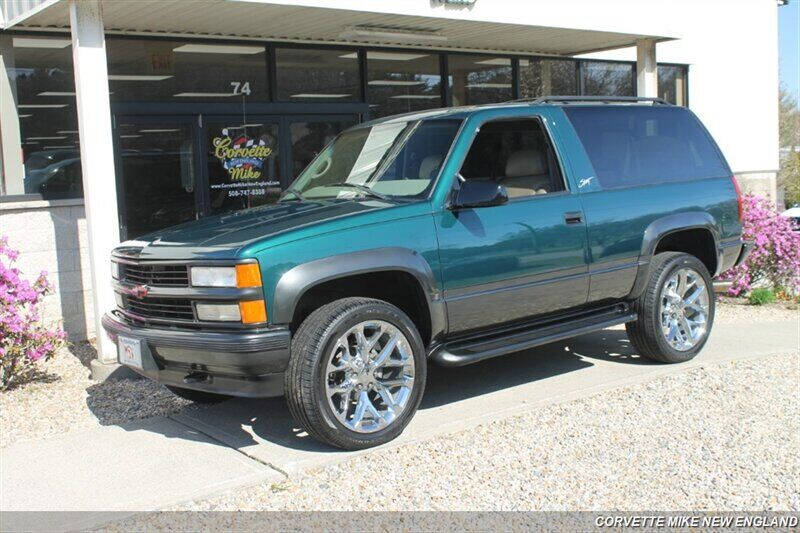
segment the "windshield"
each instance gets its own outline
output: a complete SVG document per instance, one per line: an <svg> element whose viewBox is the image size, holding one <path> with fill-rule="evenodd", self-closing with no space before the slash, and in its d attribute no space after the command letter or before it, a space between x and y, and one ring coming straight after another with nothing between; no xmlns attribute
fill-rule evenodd
<svg viewBox="0 0 800 533"><path fill-rule="evenodd" d="M284 194L283 199L302 199L341 198L372 196L380 198L395 197L419 197L428 193L443 163L460 125L461 120L423 120L423 121L389 122L367 127L355 127L340 134L311 162Z"/></svg>

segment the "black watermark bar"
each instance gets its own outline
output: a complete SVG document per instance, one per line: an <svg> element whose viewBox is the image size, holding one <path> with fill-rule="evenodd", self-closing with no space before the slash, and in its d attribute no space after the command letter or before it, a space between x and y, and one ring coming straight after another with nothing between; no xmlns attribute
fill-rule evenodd
<svg viewBox="0 0 800 533"><path fill-rule="evenodd" d="M377 512L354 511L350 512L230 511L159 511L139 513L120 511L116 512L0 512L0 530L5 531L193 531L361 531L365 532L492 531L553 531L576 532L609 531L686 531L698 529L709 531L797 531L800 520L800 512L526 512L419 511Z"/></svg>

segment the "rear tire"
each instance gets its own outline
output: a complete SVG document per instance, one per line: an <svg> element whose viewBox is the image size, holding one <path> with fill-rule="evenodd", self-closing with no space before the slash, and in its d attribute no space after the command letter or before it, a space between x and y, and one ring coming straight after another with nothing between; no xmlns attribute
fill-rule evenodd
<svg viewBox="0 0 800 533"><path fill-rule="evenodd" d="M677 363L690 360L704 347L713 324L715 305L712 280L704 264L697 258L688 254L676 252L663 252L655 255L651 261L649 278L643 292L632 304L639 317L636 321L626 324L626 329L632 344L642 356L655 361L667 363Z"/></svg>
<svg viewBox="0 0 800 533"><path fill-rule="evenodd" d="M364 449L389 442L399 435L416 412L423 394L426 377L426 356L423 343L413 322L398 308L381 300L352 297L334 301L312 312L298 328L291 342L291 355L285 378L285 395L289 409L295 421L313 438L329 445L348 450Z"/></svg>
<svg viewBox="0 0 800 533"><path fill-rule="evenodd" d="M180 397L191 401L195 403L204 404L210 404L217 403L233 398L230 396L184 388L168 385L165 386L174 394Z"/></svg>

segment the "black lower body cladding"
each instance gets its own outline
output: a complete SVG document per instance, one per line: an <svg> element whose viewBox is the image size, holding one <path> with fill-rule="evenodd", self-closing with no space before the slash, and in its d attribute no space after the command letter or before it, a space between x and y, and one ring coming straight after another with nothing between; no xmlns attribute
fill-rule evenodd
<svg viewBox="0 0 800 533"><path fill-rule="evenodd" d="M103 316L103 326L109 336L117 342L120 336L138 341L141 348L141 368L129 365L135 372L165 385L181 388L240 397L274 397L283 395L284 372L287 366L289 357L290 335L288 328L278 327L252 331L195 331L132 326L111 313Z"/></svg>

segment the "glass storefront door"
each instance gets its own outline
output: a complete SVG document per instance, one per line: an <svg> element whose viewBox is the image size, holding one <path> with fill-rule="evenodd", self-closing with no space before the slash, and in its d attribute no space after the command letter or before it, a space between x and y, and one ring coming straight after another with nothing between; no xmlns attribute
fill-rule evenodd
<svg viewBox="0 0 800 533"><path fill-rule="evenodd" d="M204 120L205 159L204 164L207 175L207 213L214 214L235 211L275 202L280 195L281 191L281 122L279 118L261 117L251 117L247 120L215 118Z"/></svg>
<svg viewBox="0 0 800 533"><path fill-rule="evenodd" d="M118 193L122 238L131 239L150 232L197 218L197 191L196 124L192 117L117 117L115 126L117 171L118 175Z"/></svg>

